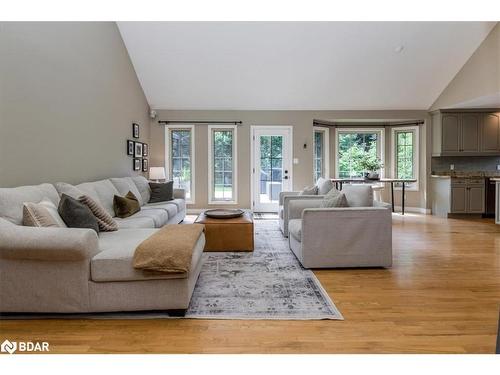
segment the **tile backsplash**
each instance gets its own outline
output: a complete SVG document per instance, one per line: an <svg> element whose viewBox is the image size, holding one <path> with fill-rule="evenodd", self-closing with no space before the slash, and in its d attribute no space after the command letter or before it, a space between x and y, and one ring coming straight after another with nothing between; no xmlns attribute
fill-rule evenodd
<svg viewBox="0 0 500 375"><path fill-rule="evenodd" d="M449 157L433 157L431 161L431 166L432 172L446 172L450 171L450 165L454 163L454 170L458 172L481 171L496 171L497 164L500 164L500 156L485 156L453 157L447 156Z"/></svg>

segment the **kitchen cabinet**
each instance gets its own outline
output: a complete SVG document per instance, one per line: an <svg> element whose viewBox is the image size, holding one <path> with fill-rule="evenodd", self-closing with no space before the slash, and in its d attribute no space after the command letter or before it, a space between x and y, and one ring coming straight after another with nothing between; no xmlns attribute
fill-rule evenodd
<svg viewBox="0 0 500 375"><path fill-rule="evenodd" d="M485 178L453 178L442 176L432 176L431 184L432 194L432 213L437 216L446 217L450 214L481 214L485 212Z"/></svg>
<svg viewBox="0 0 500 375"><path fill-rule="evenodd" d="M442 110L431 113L432 119L432 156L465 156L500 155L500 109L496 110L481 110Z"/></svg>

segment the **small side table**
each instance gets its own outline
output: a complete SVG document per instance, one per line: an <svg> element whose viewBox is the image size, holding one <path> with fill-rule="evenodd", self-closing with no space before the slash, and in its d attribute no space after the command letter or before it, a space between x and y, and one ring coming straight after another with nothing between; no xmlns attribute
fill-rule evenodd
<svg viewBox="0 0 500 375"><path fill-rule="evenodd" d="M402 194L401 205L402 211L401 209L401 214L404 215L405 207L405 185L408 183L413 183L417 181L416 179L399 179L385 178L381 178L379 182L390 183L391 187L391 196L392 212L395 212L394 193L394 184L397 183L401 183L402 185Z"/></svg>

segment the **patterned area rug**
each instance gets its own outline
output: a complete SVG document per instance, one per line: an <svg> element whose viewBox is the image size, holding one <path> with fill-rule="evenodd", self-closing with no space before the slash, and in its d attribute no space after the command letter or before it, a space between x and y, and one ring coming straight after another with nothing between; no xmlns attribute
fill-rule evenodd
<svg viewBox="0 0 500 375"><path fill-rule="evenodd" d="M194 291L190 306L185 318L236 319L273 319L296 320L343 319L343 318L313 273L303 268L288 247L288 241L282 235L275 220L255 220L255 249L253 253L230 252L220 253L204 253L204 264Z"/></svg>
<svg viewBox="0 0 500 375"><path fill-rule="evenodd" d="M259 320L311 320L330 319L343 320L342 316L320 284L313 272L303 268L288 247L288 240L283 237L279 229L277 220L255 220L255 249L254 253L230 252L213 252L204 254L204 263L192 297L190 306L184 318L199 319L236 319ZM124 312L118 313L63 314L1 314L0 319L163 319L174 318L163 312ZM187 218L186 223L192 222L191 218Z"/></svg>

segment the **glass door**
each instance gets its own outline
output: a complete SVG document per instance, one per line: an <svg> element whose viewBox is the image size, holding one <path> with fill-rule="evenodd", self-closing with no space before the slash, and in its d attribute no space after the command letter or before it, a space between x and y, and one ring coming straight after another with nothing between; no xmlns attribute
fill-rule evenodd
<svg viewBox="0 0 500 375"><path fill-rule="evenodd" d="M252 168L253 178L253 210L256 212L277 212L279 203L279 192L291 190L291 128L284 126L274 126L272 127L260 126L258 127L253 127L253 164Z"/></svg>

